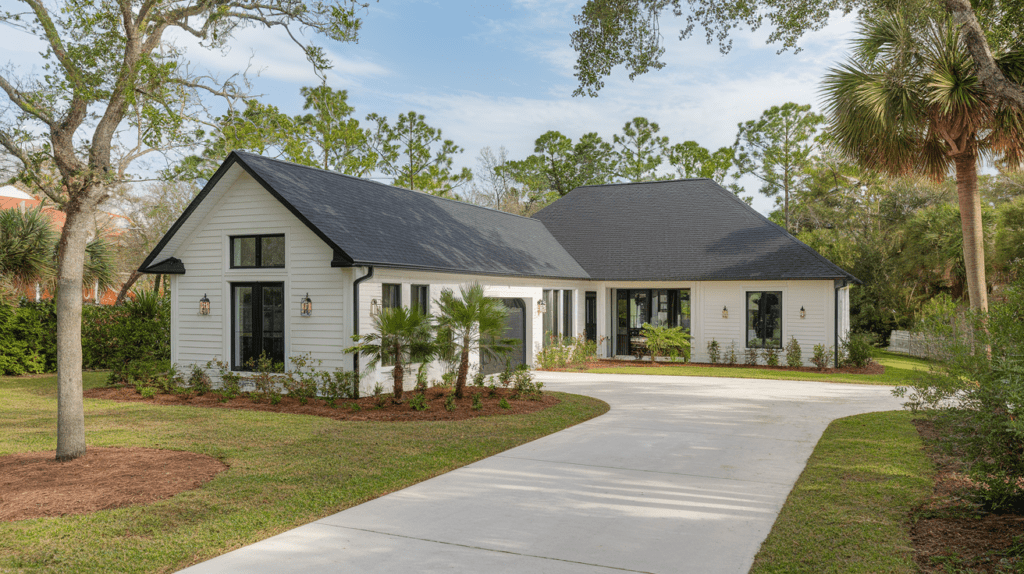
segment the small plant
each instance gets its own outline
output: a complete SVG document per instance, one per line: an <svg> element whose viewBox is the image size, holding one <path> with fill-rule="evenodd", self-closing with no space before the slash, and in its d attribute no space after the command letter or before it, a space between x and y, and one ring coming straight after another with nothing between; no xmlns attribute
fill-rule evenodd
<svg viewBox="0 0 1024 574"><path fill-rule="evenodd" d="M745 359L744 363L749 366L754 366L758 364L758 352L756 348L747 348L745 354Z"/></svg>
<svg viewBox="0 0 1024 574"><path fill-rule="evenodd" d="M833 351L832 347L821 344L815 344L811 361L820 371L828 368L833 357Z"/></svg>
<svg viewBox="0 0 1024 574"><path fill-rule="evenodd" d="M188 385L190 389L198 395L201 396L212 390L212 384L210 378L204 370L198 365L194 364L192 367Z"/></svg>
<svg viewBox="0 0 1024 574"><path fill-rule="evenodd" d="M448 388L452 387L455 382L457 374L455 371L449 371L442 374L442 379L441 386Z"/></svg>
<svg viewBox="0 0 1024 574"><path fill-rule="evenodd" d="M732 341L727 352L726 351L724 362L729 365L735 365L738 361L737 352L736 348L735 341Z"/></svg>
<svg viewBox="0 0 1024 574"><path fill-rule="evenodd" d="M217 390L221 402L226 402L240 395L241 391L241 376L231 370L228 364L215 358L207 362L205 366L206 370L216 369L220 380L220 384Z"/></svg>
<svg viewBox="0 0 1024 574"><path fill-rule="evenodd" d="M787 366L792 367L799 367L803 365L802 358L802 351L798 341L792 336L790 340L785 346L786 362Z"/></svg>
<svg viewBox="0 0 1024 574"><path fill-rule="evenodd" d="M537 400L541 399L543 383L534 380L533 376L526 365L521 365L515 372L514 380L515 398L528 398L532 400Z"/></svg>
<svg viewBox="0 0 1024 574"><path fill-rule="evenodd" d="M361 411L361 407L359 403L353 402L354 403L349 403L348 406L353 412L357 412Z"/></svg>
<svg viewBox="0 0 1024 574"><path fill-rule="evenodd" d="M444 404L446 411L451 412L456 410L456 406L455 397L454 393L449 393L446 397Z"/></svg>
<svg viewBox="0 0 1024 574"><path fill-rule="evenodd" d="M352 389L355 387L357 378L356 373L344 370L339 368L329 375L324 372L320 380L319 396L323 398L327 405L332 408L336 407L337 400L345 397L355 399L359 396L352 397Z"/></svg>
<svg viewBox="0 0 1024 574"><path fill-rule="evenodd" d="M493 396L497 394L497 387L494 383L490 383L492 384L487 385L488 392L488 396Z"/></svg>
<svg viewBox="0 0 1024 574"><path fill-rule="evenodd" d="M474 410L481 410L483 406L480 393L473 393L473 399L471 408Z"/></svg>
<svg viewBox="0 0 1024 574"><path fill-rule="evenodd" d="M720 359L720 346L718 342L713 337L709 343L708 341L707 347L707 351L710 363L713 364L717 364Z"/></svg>
<svg viewBox="0 0 1024 574"><path fill-rule="evenodd" d="M373 391L373 395L375 399L376 406L379 408L383 408L386 403L386 399L383 393L384 388L382 383L377 382L374 387Z"/></svg>
<svg viewBox="0 0 1024 574"><path fill-rule="evenodd" d="M155 397L156 393L157 393L157 389L153 387L143 387L138 391L142 397L147 399Z"/></svg>
<svg viewBox="0 0 1024 574"><path fill-rule="evenodd" d="M259 358L250 359L246 364L254 373L249 377L255 389L250 396L255 403L263 399L272 399L272 397L280 395L281 380L283 376L284 367L283 363L275 362L262 351ZM271 400L271 404L278 404L277 403Z"/></svg>
<svg viewBox="0 0 1024 574"><path fill-rule="evenodd" d="M509 409L512 407L511 406L504 396L502 397L499 402L499 407L503 409Z"/></svg>
<svg viewBox="0 0 1024 574"><path fill-rule="evenodd" d="M779 366L779 349L775 347L766 347L763 351L763 358L766 365L770 366L775 367Z"/></svg>
<svg viewBox="0 0 1024 574"><path fill-rule="evenodd" d="M481 372L483 371L479 371L474 374L473 379L473 385L477 387L483 387L485 383L485 375Z"/></svg>
<svg viewBox="0 0 1024 574"><path fill-rule="evenodd" d="M291 360L296 370L288 373L282 378L282 383L289 395L299 400L300 404L306 405L309 399L316 397L322 381L331 381L330 373L319 371L315 369L323 364L321 360L314 361L311 354L293 356Z"/></svg>
<svg viewBox="0 0 1024 574"><path fill-rule="evenodd" d="M410 399L409 404L412 409L416 411L423 411L428 410L429 406L426 401L426 396L422 393L417 393Z"/></svg>
<svg viewBox="0 0 1024 574"><path fill-rule="evenodd" d="M282 395L278 393L274 393L269 396L269 401L271 405L276 405L280 403L282 399Z"/></svg>
<svg viewBox="0 0 1024 574"><path fill-rule="evenodd" d="M506 368L499 374L498 379L499 383L501 384L502 388L508 388L513 380L515 371L512 367L510 363L506 363ZM491 386L493 387L493 383Z"/></svg>

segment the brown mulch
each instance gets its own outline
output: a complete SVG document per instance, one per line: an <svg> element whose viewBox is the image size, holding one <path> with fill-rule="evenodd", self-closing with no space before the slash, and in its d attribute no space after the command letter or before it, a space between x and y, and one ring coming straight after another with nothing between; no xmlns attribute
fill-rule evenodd
<svg viewBox="0 0 1024 574"><path fill-rule="evenodd" d="M217 459L197 453L136 447L126 448L89 447L84 456L68 462L57 462L54 451L21 453L0 457L0 522L88 513L103 510L150 503L169 498L181 492L197 488L229 467Z"/></svg>
<svg viewBox="0 0 1024 574"><path fill-rule="evenodd" d="M584 370L621 367L643 367L647 368L680 367L746 368L781 371L794 371L832 374L833 373L862 374L876 375L885 373L885 366L873 361L865 367L849 367L821 369L814 367L794 367L782 366L774 367L763 365L749 365L738 363L734 365L702 363L664 362L652 362L645 360L637 361L625 360L599 359L594 361L586 362L583 366ZM581 369L573 368L567 369L545 369L551 371L575 371Z"/></svg>
<svg viewBox="0 0 1024 574"><path fill-rule="evenodd" d="M956 458L942 452L933 444L938 435L931 420L913 420L926 445L926 451L935 464L937 472L933 494L914 513L916 519L910 531L915 550L915 561L923 572L949 572L951 568L958 572L1019 572L1024 570L1024 515L1011 513L995 514L983 511L969 499L968 491L976 486L962 471L962 466Z"/></svg>
<svg viewBox="0 0 1024 574"><path fill-rule="evenodd" d="M84 392L85 398L146 402L164 405L183 405L214 408L227 408L312 415L347 421L443 421L462 420L482 416L522 414L539 411L561 402L556 397L545 393L537 400L513 399L514 389L497 388L492 396L488 388L467 386L464 398L455 400L456 409L448 412L443 404L450 389L442 387L434 387L426 390L428 410L415 411L408 402L417 393L407 390L399 404L386 397L383 406L377 406L377 400L374 396L363 397L357 400L341 399L333 409L324 401L311 398L305 406L299 400L285 396L276 404L272 404L266 399L256 402L250 397L236 397L224 403L216 392L199 395L158 394L152 398L144 398L132 387L110 387L90 389ZM472 409L474 394L480 394L481 408L477 410ZM500 401L504 396L510 408L501 408Z"/></svg>

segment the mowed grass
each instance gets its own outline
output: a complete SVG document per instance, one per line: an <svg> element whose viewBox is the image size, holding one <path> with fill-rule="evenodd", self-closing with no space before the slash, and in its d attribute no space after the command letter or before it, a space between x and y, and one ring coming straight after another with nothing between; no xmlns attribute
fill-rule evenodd
<svg viewBox="0 0 1024 574"><path fill-rule="evenodd" d="M136 446L193 451L223 460L230 468L200 488L157 503L83 515L0 523L0 571L67 572L170 572L336 512L595 417L609 410L607 403L586 397L557 393L563 402L544 411L518 416L483 417L466 421L405 423L343 422L311 416L93 400L85 402L88 446ZM37 378L0 378L0 456L11 453L56 450L56 377ZM86 373L86 387L101 386L106 374Z"/></svg>
<svg viewBox="0 0 1024 574"><path fill-rule="evenodd" d="M595 373L719 377L782 380L796 380L895 386L905 384L913 379L917 373L929 370L929 362L925 360L883 351L876 351L875 360L886 367L884 373L878 375L761 369L746 368L742 366L730 367L693 366L633 367L620 367L592 369L585 371Z"/></svg>
<svg viewBox="0 0 1024 574"><path fill-rule="evenodd" d="M822 436L755 560L751 573L816 573L831 572L854 573L913 573L919 571L913 562L908 517L913 507L931 492L934 467L921 448L921 440L910 420L912 415L904 410L859 415L834 421Z"/></svg>

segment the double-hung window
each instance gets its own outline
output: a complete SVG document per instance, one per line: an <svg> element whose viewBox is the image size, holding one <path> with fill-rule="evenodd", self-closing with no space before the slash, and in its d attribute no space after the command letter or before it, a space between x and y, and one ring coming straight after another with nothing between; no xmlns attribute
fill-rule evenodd
<svg viewBox="0 0 1024 574"><path fill-rule="evenodd" d="M262 235L234 236L230 237L230 268L285 268L285 237L282 233L273 235Z"/></svg>
<svg viewBox="0 0 1024 574"><path fill-rule="evenodd" d="M255 283L231 283L232 313L232 369L240 371L253 370L262 357L270 361L273 370L283 370L284 358L284 283L253 282Z"/></svg>
<svg viewBox="0 0 1024 574"><path fill-rule="evenodd" d="M756 291L746 293L746 347L751 348L782 348L783 335L782 330L782 291Z"/></svg>
<svg viewBox="0 0 1024 574"><path fill-rule="evenodd" d="M382 286L382 299L381 303L382 309L392 309L402 307L401 284L390 284L384 283ZM381 362L382 366L394 366L394 361L393 357L385 355Z"/></svg>
<svg viewBox="0 0 1024 574"><path fill-rule="evenodd" d="M423 314L428 314L430 308L429 285L411 285L412 294L411 292L412 305L416 308Z"/></svg>
<svg viewBox="0 0 1024 574"><path fill-rule="evenodd" d="M573 323L573 292L570 290L563 290L562 293L563 297L562 318L562 330L561 330L565 337L574 337L575 335Z"/></svg>

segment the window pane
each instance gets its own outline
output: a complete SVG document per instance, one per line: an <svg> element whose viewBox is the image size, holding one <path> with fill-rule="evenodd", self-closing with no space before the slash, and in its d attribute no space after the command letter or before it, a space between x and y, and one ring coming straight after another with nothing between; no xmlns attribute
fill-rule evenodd
<svg viewBox="0 0 1024 574"><path fill-rule="evenodd" d="M259 264L262 267L285 267L285 240L284 236L265 236L261 238L261 260Z"/></svg>
<svg viewBox="0 0 1024 574"><path fill-rule="evenodd" d="M566 290L563 293L563 332L565 337L572 337L575 335L573 322L572 291Z"/></svg>
<svg viewBox="0 0 1024 574"><path fill-rule="evenodd" d="M689 330L691 326L691 316L690 293L690 289L681 289L679 292L679 305L676 320L676 326Z"/></svg>
<svg viewBox="0 0 1024 574"><path fill-rule="evenodd" d="M397 284L382 284L382 306L384 309L401 307L401 285Z"/></svg>
<svg viewBox="0 0 1024 574"><path fill-rule="evenodd" d="M254 267L257 265L256 256L256 237L239 237L237 238L232 238L232 267Z"/></svg>
<svg viewBox="0 0 1024 574"><path fill-rule="evenodd" d="M747 347L762 348L768 347L781 348L782 342L782 292L772 291L774 292L748 292L747 297L747 318L746 322L747 332Z"/></svg>
<svg viewBox="0 0 1024 574"><path fill-rule="evenodd" d="M543 339L542 343L545 348L550 344L551 338L555 336L555 328L556 308L554 302L554 291L550 290L543 290L543 300L547 308L543 318Z"/></svg>
<svg viewBox="0 0 1024 574"><path fill-rule="evenodd" d="M425 314L429 313L429 286L423 285L412 285L412 296L413 304L419 309L421 313Z"/></svg>
<svg viewBox="0 0 1024 574"><path fill-rule="evenodd" d="M262 340L261 350L276 365L280 363L283 371L284 353L284 308L283 285L262 285Z"/></svg>
<svg viewBox="0 0 1024 574"><path fill-rule="evenodd" d="M233 327L234 347L233 367L237 369L245 369L247 362L255 357L253 323L252 318L253 290L252 286L235 286L234 291L234 323Z"/></svg>

